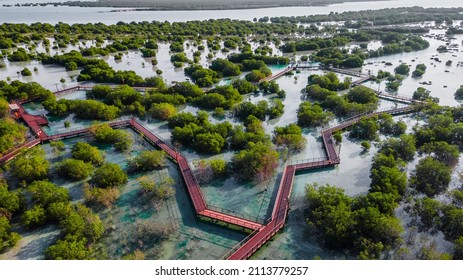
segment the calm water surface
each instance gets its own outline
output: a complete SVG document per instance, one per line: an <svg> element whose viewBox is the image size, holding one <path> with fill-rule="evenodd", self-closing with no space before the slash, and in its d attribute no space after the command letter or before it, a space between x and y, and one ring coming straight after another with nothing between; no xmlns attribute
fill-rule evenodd
<svg viewBox="0 0 463 280"><path fill-rule="evenodd" d="M272 17L287 16L299 16L319 14L328 14L332 12L357 11L362 10L373 9L373 10L386 8L420 6L425 7L458 7L463 5L460 0L394 0L390 1L366 2L358 2L344 3L321 7L289 7L239 10L217 10L195 11L130 11L114 13L109 11L116 10L112 8L59 7L0 7L0 22L21 23L47 22L53 24L60 22L75 23L100 22L108 24L116 23L119 21L129 22L134 21L159 21L180 22L196 20L201 20L225 18L244 20L251 20L256 17L258 18L266 16ZM5 1L0 1L0 5L9 4L35 2L49 2L46 0L39 1L23 0L7 0Z"/></svg>

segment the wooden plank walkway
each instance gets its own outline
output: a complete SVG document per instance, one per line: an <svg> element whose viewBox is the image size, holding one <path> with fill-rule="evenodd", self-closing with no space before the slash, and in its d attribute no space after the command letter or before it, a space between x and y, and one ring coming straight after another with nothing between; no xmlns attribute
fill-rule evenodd
<svg viewBox="0 0 463 280"><path fill-rule="evenodd" d="M415 106L409 106L362 114L347 120L333 127L323 130L321 134L327 158L287 165L284 169L270 220L266 225L257 222L209 209L203 196L199 185L186 158L173 147L145 127L134 118L110 123L112 127L130 126L135 131L139 133L152 144L165 151L168 156L176 161L197 215L216 221L222 222L253 230L252 235L226 255L226 259L244 259L248 258L279 231L284 226L289 209L291 192L296 171L307 170L335 165L340 163L340 159L332 133L344 129L357 123L359 120L383 113L388 113L394 115L409 113L415 110ZM42 130L41 125L46 124L44 119L40 116L35 116L27 114L21 105L20 115L34 132L38 138L19 147L0 158L0 162L5 162L15 157L22 149L32 147L44 141L59 140L84 135L91 131L87 128L49 136ZM275 79L296 68L291 67L269 78ZM74 90L78 90L82 87L75 87Z"/></svg>

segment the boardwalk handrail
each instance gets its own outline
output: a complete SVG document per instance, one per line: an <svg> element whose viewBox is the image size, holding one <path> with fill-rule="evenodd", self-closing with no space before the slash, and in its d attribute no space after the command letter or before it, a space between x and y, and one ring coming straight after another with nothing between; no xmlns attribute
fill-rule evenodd
<svg viewBox="0 0 463 280"><path fill-rule="evenodd" d="M310 163L319 162L327 160L327 157L320 157L318 158L312 158L297 160L291 160L288 165L294 165L306 163Z"/></svg>
<svg viewBox="0 0 463 280"><path fill-rule="evenodd" d="M227 259L247 242L256 234L262 229L260 228L255 230L251 233L252 234L247 235L244 239L234 246L226 253L221 257L221 260L225 260Z"/></svg>
<svg viewBox="0 0 463 280"><path fill-rule="evenodd" d="M269 219L261 218L257 216L249 215L241 213L239 213L235 211L227 209L217 206L209 204L206 204L207 209L213 211L221 213L228 214L235 217L240 218L254 222L264 225L265 224L269 221Z"/></svg>

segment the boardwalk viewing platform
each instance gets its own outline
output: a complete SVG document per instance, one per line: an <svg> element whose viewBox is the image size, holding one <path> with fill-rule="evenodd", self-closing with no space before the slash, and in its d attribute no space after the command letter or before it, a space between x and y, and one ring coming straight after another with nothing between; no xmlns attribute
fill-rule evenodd
<svg viewBox="0 0 463 280"><path fill-rule="evenodd" d="M208 206L199 185L186 157L177 151L174 147L151 131L134 118L107 123L112 127L129 127L138 133L151 144L166 152L169 157L176 162L185 184L187 192L192 202L193 207L197 215L205 218L214 222L220 222L252 230L252 234L228 253L224 258L229 259L244 259L248 258L279 231L284 226L290 206L290 197L296 172L300 171L333 166L340 163L340 156L332 133L354 125L361 119L384 113L388 113L392 115L398 115L412 112L417 108L412 105L362 114L346 120L330 128L323 129L321 135L326 157L318 159L294 162L286 165L282 173L277 195L274 203L271 217L267 222L262 223L212 209ZM35 134L36 138L11 150L0 158L0 163L5 163L12 159L25 149L31 148L46 141L58 140L90 134L90 128L71 131L49 136L41 128L48 123L45 117L31 115L26 112L20 103L17 118L22 118ZM296 68L291 67L271 77L275 79ZM404 101L409 104L415 101L404 97ZM88 89L89 88L76 87L72 90ZM383 96L377 92L379 98Z"/></svg>

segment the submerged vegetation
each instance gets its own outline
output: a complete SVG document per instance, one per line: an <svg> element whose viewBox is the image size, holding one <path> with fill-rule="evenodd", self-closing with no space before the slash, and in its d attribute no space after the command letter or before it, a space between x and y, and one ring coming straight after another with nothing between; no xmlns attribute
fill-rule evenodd
<svg viewBox="0 0 463 280"><path fill-rule="evenodd" d="M36 82L0 81L0 154L33 139L33 134L10 114L9 102L35 101L41 103L51 120L63 120L66 131L74 120L107 121L130 116L165 129L176 151L199 154L194 171L201 184L230 182L245 185L270 186L290 157L305 150L309 134L318 136L318 128L361 115L345 134L351 142L362 147L361 156L372 153L369 192L352 198L335 186L307 184L305 221L323 246L349 258L367 259L402 258L406 247L404 235L406 225L396 216L396 209L402 205L421 231L441 232L446 240L455 244L452 254L440 254L425 246L413 258L463 258L462 214L463 198L461 188L449 188L463 142L463 109L437 106L438 100L424 87L418 87L414 93L417 124L412 127L388 114L369 115L380 107L380 100L376 91L353 81L360 73L366 59L423 50L429 47L429 42L420 35L428 31L426 27L388 26L432 19L445 27L462 18L461 9L424 9L414 7L299 17L256 18L253 22L224 19L172 23L155 21L106 24L0 24L0 47L5 61L27 63L19 68L18 76L37 76L27 62L35 60L44 65L56 65L67 71L76 71L72 77L60 78L63 86L71 80L81 83L101 83L86 91L85 99L59 98ZM124 244L114 252L118 258L139 259L156 255L145 255L147 246L163 248L160 243L176 231L176 225L163 222L156 214L167 206L170 215L173 207L167 201L183 195L175 192L176 180L162 173L168 169L168 154L163 151L143 150L145 137L95 121L90 126L90 133L69 146L63 142L51 142L48 148L36 147L22 153L4 167L4 180L0 180L0 253L10 249L21 239L15 230L33 231L49 225L60 229L58 239L42 253L48 259L84 259L107 258L103 240L119 230L113 223L113 213L127 211L118 205L133 199L144 205L125 216L134 230L115 242ZM293 84L300 85L299 69L291 68L301 62L322 67L354 68L342 79L334 72L310 75L304 83L300 98L286 98L286 93L273 78L275 69L287 70ZM426 75L427 65L420 63L414 66L402 61L391 72L368 73L370 79L378 83L385 80L387 91L396 92L408 75L417 80ZM136 51L157 75L142 77L136 70L115 70L107 57L120 61L125 59L129 51ZM171 82L163 77L163 60L184 79ZM456 100L463 99L463 91L462 86L454 92ZM338 130L333 137L338 145L344 137ZM461 26L447 29L453 34L461 33ZM70 189L59 186L63 181L73 183ZM168 57L159 57L162 49L170 52ZM377 40L381 45L374 49L368 47ZM90 46L83 47L82 43L91 41Z"/></svg>

